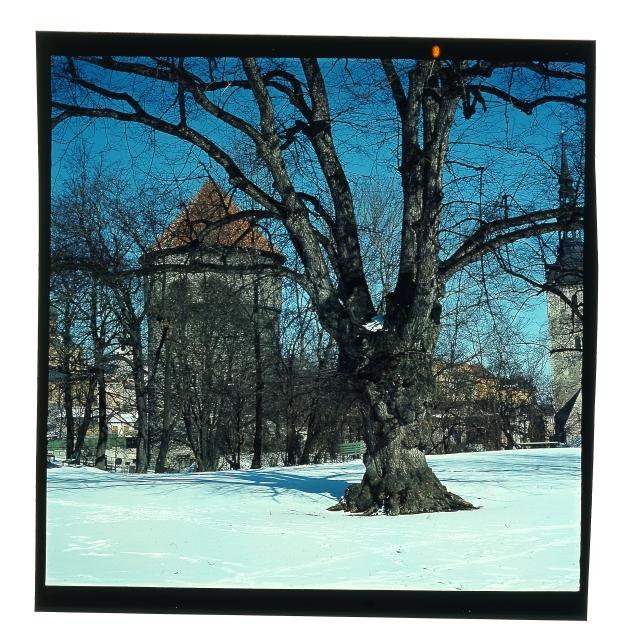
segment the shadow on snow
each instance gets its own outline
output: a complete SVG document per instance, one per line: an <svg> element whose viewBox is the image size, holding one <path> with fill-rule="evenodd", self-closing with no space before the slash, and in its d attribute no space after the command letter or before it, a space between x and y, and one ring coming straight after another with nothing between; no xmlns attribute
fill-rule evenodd
<svg viewBox="0 0 623 640"><path fill-rule="evenodd" d="M352 472L342 470L330 472L323 476L317 477L283 471L263 470L249 470L184 474L169 474L125 475L119 478L120 474L108 473L93 474L89 472L81 473L79 469L75 476L65 473L48 473L48 488L49 492L102 489L127 488L133 486L153 489L157 493L167 494L189 487L203 488L218 487L217 491L221 493L238 492L241 486L264 492L270 492L275 499L282 493L293 491L339 500L344 494L345 489L352 480Z"/></svg>

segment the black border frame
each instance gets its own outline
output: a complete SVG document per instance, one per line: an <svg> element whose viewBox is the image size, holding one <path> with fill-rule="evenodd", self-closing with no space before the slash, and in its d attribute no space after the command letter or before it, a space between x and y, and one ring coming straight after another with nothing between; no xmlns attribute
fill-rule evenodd
<svg viewBox="0 0 623 640"><path fill-rule="evenodd" d="M263 36L167 34L36 32L39 169L39 296L36 489L35 611L279 615L391 617L587 620L587 611L594 438L594 417L597 329L597 233L595 179L595 63L596 45L595 41L335 37L313 36ZM514 60L530 59L583 62L586 66L588 105L586 123L585 194L583 414L581 531L579 592L526 592L263 589L104 587L63 587L45 585L46 533L46 451L49 285L49 262L51 175L51 139L50 116L51 92L50 56L68 54L108 54L113 55L169 54L235 56L244 55L289 57L301 55L363 57L429 58L432 45L440 45L443 58Z"/></svg>

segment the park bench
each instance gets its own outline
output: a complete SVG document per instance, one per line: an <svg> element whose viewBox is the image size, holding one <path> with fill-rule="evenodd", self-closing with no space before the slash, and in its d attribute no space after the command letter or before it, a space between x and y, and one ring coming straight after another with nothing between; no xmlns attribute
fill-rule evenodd
<svg viewBox="0 0 623 640"><path fill-rule="evenodd" d="M554 441L543 441L541 442L524 442L518 443L519 448L525 448L542 447L546 448L553 447L558 447L560 442Z"/></svg>
<svg viewBox="0 0 623 640"><path fill-rule="evenodd" d="M343 458L347 457L358 456L362 455L366 450L366 446L365 442L361 441L357 441L355 442L344 442L337 445L336 449L336 453Z"/></svg>

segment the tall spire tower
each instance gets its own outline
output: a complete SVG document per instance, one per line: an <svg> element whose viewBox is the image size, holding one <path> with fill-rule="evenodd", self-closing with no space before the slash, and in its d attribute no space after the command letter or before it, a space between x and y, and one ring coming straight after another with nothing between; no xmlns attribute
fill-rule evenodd
<svg viewBox="0 0 623 640"><path fill-rule="evenodd" d="M547 296L553 402L555 414L555 433L560 442L575 443L581 442L582 384L583 314L583 244L581 230L563 230L559 234L556 262L546 267ZM559 209L562 215L576 206L576 193L569 167L563 132L561 132L561 147L560 170L558 177L559 187Z"/></svg>
<svg viewBox="0 0 623 640"><path fill-rule="evenodd" d="M560 211L567 213L571 211L577 204L577 194L573 184L573 180L570 172L564 135L564 131L561 131L560 136L561 157L560 158L560 168L558 176L559 190L558 188L559 207ZM580 238L580 232L573 229L568 229L559 232L559 238L561 242L568 238Z"/></svg>

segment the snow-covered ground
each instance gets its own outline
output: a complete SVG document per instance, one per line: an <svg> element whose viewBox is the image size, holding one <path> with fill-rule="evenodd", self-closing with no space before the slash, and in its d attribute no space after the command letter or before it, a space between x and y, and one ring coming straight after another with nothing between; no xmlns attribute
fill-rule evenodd
<svg viewBox="0 0 623 640"><path fill-rule="evenodd" d="M361 462L203 474L137 475L111 474L88 468L61 468L48 470L47 533L47 585L107 585L124 586L465 590L578 590L579 574L580 512L580 449L545 449L429 456L429 463L447 487L482 508L476 511L392 517L360 517L325 510L342 495L347 484L360 480L364 468Z"/></svg>

